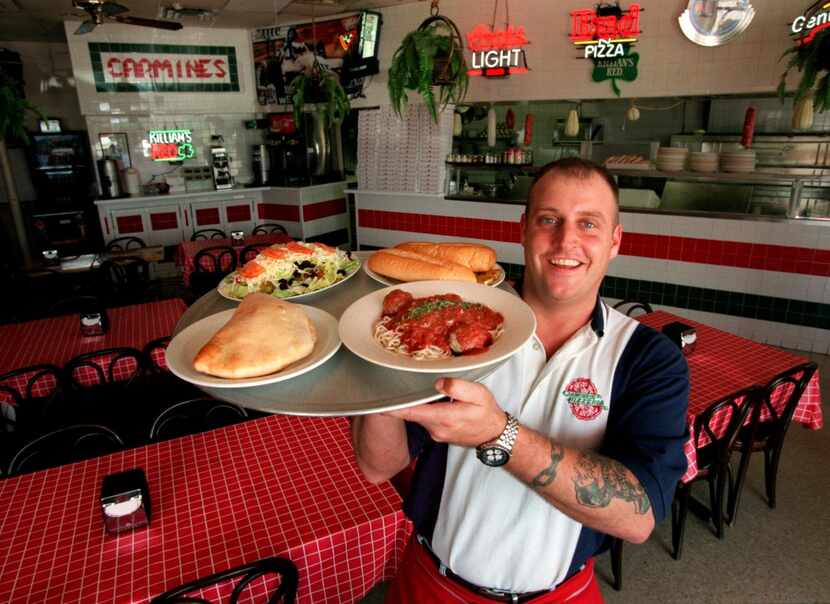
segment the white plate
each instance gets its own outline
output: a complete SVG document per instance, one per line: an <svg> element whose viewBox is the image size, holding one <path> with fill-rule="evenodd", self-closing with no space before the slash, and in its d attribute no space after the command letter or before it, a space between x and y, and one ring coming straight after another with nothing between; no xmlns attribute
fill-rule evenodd
<svg viewBox="0 0 830 604"><path fill-rule="evenodd" d="M360 269L361 262L357 256L353 254L352 259L358 263L353 270L345 275L342 279L322 288L309 292L279 299L291 301L317 294L328 290L345 282L357 273ZM241 298L239 298L232 296L224 290L224 279L228 277L224 277L217 287L217 290L220 295L225 298L234 301L241 301ZM227 276L234 275L236 271L234 271Z"/></svg>
<svg viewBox="0 0 830 604"><path fill-rule="evenodd" d="M390 286L399 285L406 282L381 275L370 269L367 261L363 266L364 270L371 278L384 285ZM499 270L500 274L494 283L488 285L488 287L497 287L505 280L506 272L503 267L497 264L496 266Z"/></svg>
<svg viewBox="0 0 830 604"><path fill-rule="evenodd" d="M517 296L504 290L483 285L456 281L439 281L433 280L404 283L373 292L361 298L348 307L341 317L339 324L340 337L346 347L356 355L372 363L389 368L413 372L436 373L447 373L470 370L496 363L514 354L535 333L536 321L531 308ZM373 327L380 319L383 301L386 295L395 288L409 292L415 297L452 293L458 294L466 301L484 304L504 317L504 333L486 352L465 356L458 356L437 360L418 360L386 350L373 339Z"/></svg>
<svg viewBox="0 0 830 604"><path fill-rule="evenodd" d="M208 316L187 327L173 338L166 350L166 361L172 373L184 380L197 385L218 388L240 388L274 383L298 376L319 366L335 354L339 348L341 343L338 333L336 318L324 311L307 305L297 305L304 310L316 329L318 339L310 355L284 368L278 372L259 377L236 379L221 378L201 373L193 369L193 360L198 352L222 326L229 321L236 309L231 309Z"/></svg>

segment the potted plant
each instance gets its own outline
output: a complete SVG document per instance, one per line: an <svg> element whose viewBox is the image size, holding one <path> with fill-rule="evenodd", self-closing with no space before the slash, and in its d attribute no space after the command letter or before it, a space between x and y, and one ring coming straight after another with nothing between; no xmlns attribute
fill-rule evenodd
<svg viewBox="0 0 830 604"><path fill-rule="evenodd" d="M460 33L457 27L451 20L439 15L433 15L421 24L418 29L407 34L393 56L389 71L388 88L393 108L400 116L407 103L407 90L414 90L421 95L433 119L437 124L439 107L443 108L450 102L457 104L463 101L468 87L467 65L463 55L463 46ZM438 87L438 100L433 90L434 85Z"/></svg>
<svg viewBox="0 0 830 604"><path fill-rule="evenodd" d="M303 73L292 80L292 100L295 123L299 126L303 108L308 104L314 104L314 110L321 114L323 121L326 125L340 124L350 109L350 103L347 95L341 84L337 75L333 72L325 70L315 61L310 73Z"/></svg>
<svg viewBox="0 0 830 604"><path fill-rule="evenodd" d="M779 96L784 99L786 95L786 80L790 71L796 67L802 75L793 97L793 127L798 128L809 128L812 124L813 111L822 112L830 109L830 28L818 31L812 41L806 44L800 43L784 52L781 58L791 55L778 87Z"/></svg>

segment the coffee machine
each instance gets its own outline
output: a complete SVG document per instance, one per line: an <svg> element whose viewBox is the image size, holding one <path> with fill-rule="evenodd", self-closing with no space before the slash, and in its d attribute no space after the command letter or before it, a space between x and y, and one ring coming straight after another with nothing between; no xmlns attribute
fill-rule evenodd
<svg viewBox="0 0 830 604"><path fill-rule="evenodd" d="M332 148L337 126L327 126L318 112L302 113L302 119L299 125L295 124L293 114L269 114L270 132L267 137L267 146L270 152L270 184L277 186L306 186L336 181L342 178L342 174L333 169Z"/></svg>
<svg viewBox="0 0 830 604"><path fill-rule="evenodd" d="M272 184L271 163L271 146L262 144L252 146L252 168L254 177L253 186L263 186Z"/></svg>
<svg viewBox="0 0 830 604"><path fill-rule="evenodd" d="M233 178L231 174L229 156L225 147L215 146L210 149L211 157L211 163L214 187L217 190L229 189L233 187Z"/></svg>

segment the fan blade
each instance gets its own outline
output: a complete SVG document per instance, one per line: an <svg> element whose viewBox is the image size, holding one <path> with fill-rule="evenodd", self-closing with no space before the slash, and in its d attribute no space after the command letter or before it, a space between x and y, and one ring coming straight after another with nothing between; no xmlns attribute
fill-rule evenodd
<svg viewBox="0 0 830 604"><path fill-rule="evenodd" d="M129 8L114 2L105 2L102 6L103 13L108 17L112 17L129 11Z"/></svg>
<svg viewBox="0 0 830 604"><path fill-rule="evenodd" d="M136 17L125 17L115 16L114 20L125 24L156 28L174 31L182 29L182 24L177 22L166 21L151 19Z"/></svg>
<svg viewBox="0 0 830 604"><path fill-rule="evenodd" d="M95 29L96 23L92 20L89 20L82 22L78 28L74 33L76 35L85 34L90 32Z"/></svg>

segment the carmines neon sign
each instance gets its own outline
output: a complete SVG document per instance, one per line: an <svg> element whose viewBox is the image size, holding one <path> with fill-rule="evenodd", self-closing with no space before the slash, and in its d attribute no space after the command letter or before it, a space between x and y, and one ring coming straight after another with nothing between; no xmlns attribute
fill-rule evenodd
<svg viewBox="0 0 830 604"><path fill-rule="evenodd" d="M466 35L468 46L472 52L471 67L467 73L472 76L499 77L505 77L512 74L525 73L529 71L523 46L530 44L522 27L509 26L503 31L495 31L484 25L478 25Z"/></svg>
<svg viewBox="0 0 830 604"><path fill-rule="evenodd" d="M830 28L830 1L823 4L820 11L810 16L805 15L801 15L792 22L790 30L791 35L795 37L797 42L802 45L809 44L815 37L819 31Z"/></svg>

